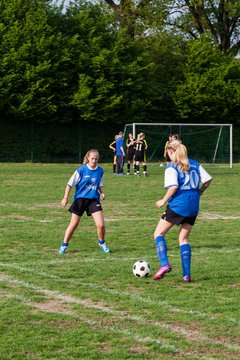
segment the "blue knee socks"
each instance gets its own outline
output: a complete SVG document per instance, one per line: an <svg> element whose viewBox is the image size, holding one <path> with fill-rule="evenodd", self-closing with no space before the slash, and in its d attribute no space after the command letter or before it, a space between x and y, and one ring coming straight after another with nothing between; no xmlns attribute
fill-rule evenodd
<svg viewBox="0 0 240 360"><path fill-rule="evenodd" d="M191 248L189 244L184 244L180 246L180 252L182 264L183 276L189 275L190 276L191 258Z"/></svg>
<svg viewBox="0 0 240 360"><path fill-rule="evenodd" d="M161 266L164 266L170 263L168 261L167 249L166 242L164 236L157 236L155 240L157 253Z"/></svg>

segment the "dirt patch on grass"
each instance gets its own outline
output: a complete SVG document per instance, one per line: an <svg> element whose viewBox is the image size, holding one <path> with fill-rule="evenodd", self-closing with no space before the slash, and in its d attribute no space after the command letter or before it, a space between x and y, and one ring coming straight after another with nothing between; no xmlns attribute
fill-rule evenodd
<svg viewBox="0 0 240 360"><path fill-rule="evenodd" d="M137 345L130 347L130 351L134 353L138 353L136 354L143 352L145 353L149 351L149 348L147 346L141 345Z"/></svg>
<svg viewBox="0 0 240 360"><path fill-rule="evenodd" d="M64 314L71 315L75 314L69 308L68 310L68 305L65 304L65 302L57 299L53 299L55 300L50 300L42 302L31 302L25 303L25 305L30 306L42 311L52 313L59 313Z"/></svg>
<svg viewBox="0 0 240 360"><path fill-rule="evenodd" d="M230 216L224 215L213 213L200 213L199 215L199 219L210 220L218 220L218 219L222 220L226 220L233 219L233 220L240 219L240 216Z"/></svg>
<svg viewBox="0 0 240 360"><path fill-rule="evenodd" d="M239 338L232 339L225 336L220 337L214 336L211 338L204 334L198 322L192 322L189 324L159 321L150 320L145 316L138 316L132 315L128 310L122 311L117 310L112 304L106 304L100 301L94 301L91 299L80 299L69 295L61 294L57 292L38 287L32 286L28 283L18 282L4 274L0 274L0 279L7 280L13 287L15 283L11 284L11 281L16 281L16 285L24 286L44 296L44 301L39 302L30 300L29 301L21 300L23 304L32 308L31 311L38 310L48 313L53 313L61 315L67 315L76 320L81 321L88 325L93 327L98 330L105 329L109 332L109 328L114 333L124 334L136 340L138 344L134 344L132 351L136 353L145 351L145 342L152 342L173 350L173 352L178 351L175 347L167 343L165 339L146 338L141 338L134 331L126 330L127 323L124 321L134 322L134 326L139 325L151 324L154 328L164 330L165 333L175 333L181 338L186 340L190 344L194 342L194 348L202 354L205 355L213 354L213 356L225 356L230 359L233 354L240 355L240 347L236 341L239 341ZM104 316L100 314L93 314L89 319L89 315L84 317L78 314L81 309L77 304L90 310L95 309L104 312ZM185 356L192 355L190 350L186 352L182 351L178 353L179 357L184 354ZM68 322L70 327L72 320L61 319ZM209 343L212 346L209 349Z"/></svg>
<svg viewBox="0 0 240 360"><path fill-rule="evenodd" d="M12 219L16 220L25 221L33 220L33 217L28 216L24 215L16 214L12 214L8 215L4 215L0 216L0 219Z"/></svg>

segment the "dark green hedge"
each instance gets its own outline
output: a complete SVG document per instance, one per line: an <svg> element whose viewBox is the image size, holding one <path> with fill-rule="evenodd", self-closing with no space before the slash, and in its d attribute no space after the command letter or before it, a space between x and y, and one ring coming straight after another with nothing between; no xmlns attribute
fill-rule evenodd
<svg viewBox="0 0 240 360"><path fill-rule="evenodd" d="M112 159L112 153L108 146L113 141L115 134L119 131L124 129L124 125L110 125L105 123L91 122L55 123L39 123L28 121L2 121L0 123L0 135L1 139L0 148L0 161L6 161L23 162L27 161L40 162L80 162L88 150L92 148L96 148L100 151L101 161L108 161Z"/></svg>

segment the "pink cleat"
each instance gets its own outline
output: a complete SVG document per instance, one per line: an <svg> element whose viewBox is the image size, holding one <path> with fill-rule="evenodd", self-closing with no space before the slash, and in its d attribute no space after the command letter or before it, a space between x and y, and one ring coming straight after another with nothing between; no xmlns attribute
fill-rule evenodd
<svg viewBox="0 0 240 360"><path fill-rule="evenodd" d="M171 272L172 269L170 264L168 264L164 266L159 268L158 272L153 276L154 281L155 280L162 279L166 273Z"/></svg>
<svg viewBox="0 0 240 360"><path fill-rule="evenodd" d="M183 281L189 283L191 282L191 279L189 275L187 275L183 277Z"/></svg>

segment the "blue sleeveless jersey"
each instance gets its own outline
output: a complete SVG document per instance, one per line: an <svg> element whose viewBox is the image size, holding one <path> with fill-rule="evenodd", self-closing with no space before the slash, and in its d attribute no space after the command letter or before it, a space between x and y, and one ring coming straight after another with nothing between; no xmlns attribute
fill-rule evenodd
<svg viewBox="0 0 240 360"><path fill-rule="evenodd" d="M181 172L175 164L169 163L166 170L165 175L165 188L173 186L178 186L178 188L174 195L168 201L170 209L181 216L188 217L196 216L199 212L200 192L199 188L201 181L201 174L199 162L189 159L190 167L189 172ZM203 168L201 168L203 172L207 174Z"/></svg>
<svg viewBox="0 0 240 360"><path fill-rule="evenodd" d="M92 169L87 166L87 164L85 164L78 168L73 175L67 184L71 187L75 185L76 188L75 193L74 200L81 198L94 199L99 199L100 197L99 191L99 187L103 186L103 176L104 172L102 168L99 166L96 167L96 169Z"/></svg>

